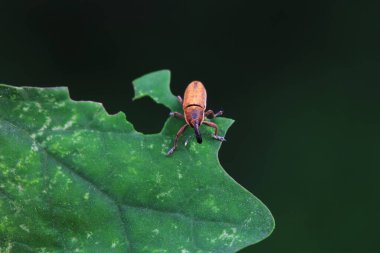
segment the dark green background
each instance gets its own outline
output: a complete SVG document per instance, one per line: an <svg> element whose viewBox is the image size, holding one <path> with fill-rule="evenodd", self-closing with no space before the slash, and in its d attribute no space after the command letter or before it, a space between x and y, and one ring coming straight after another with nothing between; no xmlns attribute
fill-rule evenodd
<svg viewBox="0 0 380 253"><path fill-rule="evenodd" d="M220 152L221 163L231 176L265 202L273 213L278 227L268 239L241 252L341 253L379 252L380 170L379 68L380 54L380 5L374 1L213 1L202 0L182 1L57 1L37 0L29 1L1 0L0 5L0 82L15 85L44 86L69 86L72 97L77 100L94 100L102 102L110 113L123 110L138 130L148 133L159 132L169 111L147 99L131 103L133 92L131 80L150 71L166 68L172 70L172 90L177 94L182 94L186 85L193 79L203 80L208 90L210 108L217 110L223 107L226 116L236 119Z"/></svg>

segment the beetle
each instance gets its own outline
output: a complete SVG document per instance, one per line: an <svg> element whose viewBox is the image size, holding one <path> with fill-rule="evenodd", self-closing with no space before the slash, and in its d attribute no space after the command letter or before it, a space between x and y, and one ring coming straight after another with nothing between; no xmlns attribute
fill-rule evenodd
<svg viewBox="0 0 380 253"><path fill-rule="evenodd" d="M177 147L177 143L179 138L183 133L188 126L194 128L195 136L198 143L202 143L202 137L199 128L202 124L206 125L210 127L214 128L214 134L211 134L213 138L220 141L227 141L224 137L218 135L218 127L215 123L205 120L205 116L212 118L222 115L223 111L215 113L211 110L206 111L207 93L205 88L201 81L192 81L187 87L185 91L183 100L179 95L177 98L182 105L184 114L177 112L170 112L170 116L186 120L186 124L181 127L175 137L173 146L167 153L168 157L169 156L174 153ZM187 145L188 140L184 143Z"/></svg>

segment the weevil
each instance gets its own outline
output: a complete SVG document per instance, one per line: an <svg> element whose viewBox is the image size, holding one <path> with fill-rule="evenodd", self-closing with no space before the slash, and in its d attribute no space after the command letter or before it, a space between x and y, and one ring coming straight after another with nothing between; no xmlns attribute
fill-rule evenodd
<svg viewBox="0 0 380 253"><path fill-rule="evenodd" d="M210 127L214 128L214 134L211 134L213 138L220 141L225 141L225 138L221 136L218 136L218 127L215 123L205 120L205 117L213 118L222 115L223 111L215 113L211 110L206 111L207 93L205 88L203 84L199 81L192 81L187 87L184 94L184 98L177 96L178 100L182 105L184 114L177 112L171 112L170 116L179 118L185 120L186 124L181 127L177 133L175 137L173 146L167 153L168 156L172 154L176 150L177 146L178 139L189 126L194 129L196 139L199 144L202 143L202 137L199 128L202 124L206 125ZM187 145L188 140L186 140L185 145Z"/></svg>

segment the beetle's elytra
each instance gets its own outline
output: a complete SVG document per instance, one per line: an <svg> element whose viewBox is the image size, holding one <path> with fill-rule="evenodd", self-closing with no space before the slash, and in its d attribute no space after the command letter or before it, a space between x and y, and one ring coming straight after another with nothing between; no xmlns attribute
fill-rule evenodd
<svg viewBox="0 0 380 253"><path fill-rule="evenodd" d="M175 137L173 147L168 151L167 155L171 155L175 151L177 147L177 143L179 138L188 126L194 128L195 135L198 143L202 143L202 137L200 133L199 128L202 124L209 126L215 129L215 131L212 137L217 140L221 141L225 141L225 138L217 135L218 133L218 127L215 123L205 120L205 116L212 118L222 115L223 111L219 111L218 113L215 113L211 110L206 111L207 93L205 88L203 84L199 81L192 81L187 87L184 94L184 100L179 96L177 97L179 101L183 106L184 115L178 112L171 112L169 116L174 116L185 120L186 124L181 127ZM185 145L187 145L188 140L186 140Z"/></svg>

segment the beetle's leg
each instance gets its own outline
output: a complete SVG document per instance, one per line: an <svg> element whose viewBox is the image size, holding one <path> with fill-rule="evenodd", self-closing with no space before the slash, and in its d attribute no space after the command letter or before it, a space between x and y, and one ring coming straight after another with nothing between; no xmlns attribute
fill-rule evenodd
<svg viewBox="0 0 380 253"><path fill-rule="evenodd" d="M178 139L182 134L184 131L188 126L188 124L186 124L182 126L177 133L175 138L174 140L174 144L172 148L167 152L167 156L169 156L176 150L177 146Z"/></svg>
<svg viewBox="0 0 380 253"><path fill-rule="evenodd" d="M184 144L186 146L187 146L190 140L193 136L194 135L190 135L186 140Z"/></svg>
<svg viewBox="0 0 380 253"><path fill-rule="evenodd" d="M213 118L219 116L223 114L223 111L222 110L216 113L213 112L213 110L209 110L205 112L205 116L211 118Z"/></svg>
<svg viewBox="0 0 380 253"><path fill-rule="evenodd" d="M183 100L181 96L177 96L178 101L182 104L183 104Z"/></svg>
<svg viewBox="0 0 380 253"><path fill-rule="evenodd" d="M169 114L170 116L179 118L184 119L184 117L181 113L175 112L170 112Z"/></svg>
<svg viewBox="0 0 380 253"><path fill-rule="evenodd" d="M226 139L224 137L216 135L218 134L218 127L215 123L208 121L204 121L203 124L204 124L211 127L215 129L215 131L213 135L212 133L212 137L217 140L222 141L226 141Z"/></svg>

